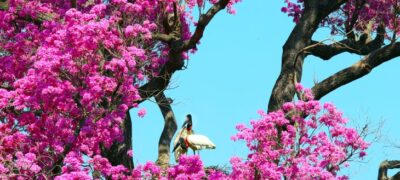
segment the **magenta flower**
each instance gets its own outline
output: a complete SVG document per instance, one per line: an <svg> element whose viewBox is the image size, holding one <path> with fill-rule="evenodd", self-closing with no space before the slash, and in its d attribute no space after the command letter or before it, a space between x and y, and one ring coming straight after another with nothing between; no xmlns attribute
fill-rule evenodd
<svg viewBox="0 0 400 180"><path fill-rule="evenodd" d="M138 116L142 118L146 115L146 109L140 109L138 112Z"/></svg>

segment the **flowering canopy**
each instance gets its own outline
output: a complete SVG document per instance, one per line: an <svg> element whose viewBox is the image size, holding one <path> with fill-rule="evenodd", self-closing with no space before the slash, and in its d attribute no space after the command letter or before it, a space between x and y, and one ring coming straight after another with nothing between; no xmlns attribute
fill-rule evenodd
<svg viewBox="0 0 400 180"><path fill-rule="evenodd" d="M137 102L141 99L137 88L159 74L163 66L168 60L169 44L153 37L154 34L168 34L176 27L180 33L179 41L189 40L192 34L189 30L189 26L192 22L190 12L196 6L204 6L204 1L187 0L186 3L177 5L175 0L138 0L134 1L120 0L103 1L97 0L86 1L11 0L1 3L0 20L0 165L0 173L15 176L40 178L57 174L57 167L62 166L62 173L75 172L83 162L82 155L93 158L93 162L102 161L101 148L108 148L115 142L123 142L124 135L121 129L128 109L137 106ZM172 12L178 19L180 25L168 26L168 17ZM101 174L105 176L111 175L115 171L121 171L121 166ZM227 5L229 11L233 12L232 5L239 0L232 0ZM141 110L138 116L144 116L146 110ZM208 1L213 4L219 1ZM185 51L180 54L185 57ZM75 174L82 175L81 171Z"/></svg>
<svg viewBox="0 0 400 180"><path fill-rule="evenodd" d="M343 165L348 166L347 161L351 158L361 158L366 155L365 151L368 145L362 138L355 129L346 127L347 119L343 117L341 112L336 109L334 105L326 103L321 107L320 102L314 100L310 90L306 89L302 95L305 99L297 102L290 102L283 105L281 110L275 112L267 113L259 111L261 119L251 122L251 128L244 125L237 125L239 133L231 138L234 140L241 140L245 141L250 152L246 161L242 162L239 158L231 158L233 169L231 177L242 177L238 179L245 179L250 176L252 180L257 176L262 179L281 179L284 177L288 179L332 179L336 178L338 172ZM302 86L297 84L297 90L302 90ZM337 177L339 179L346 177Z"/></svg>
<svg viewBox="0 0 400 180"><path fill-rule="evenodd" d="M371 28L369 31L378 27L382 23L386 26L388 30L392 31L396 34L400 33L399 25L400 19L398 15L399 13L400 2L396 0L348 0L342 2L345 2L341 8L339 8L328 16L322 22L321 26L325 26L330 27L333 34L341 33L342 34L349 33L350 30L355 30L362 33ZM285 0L286 6L280 10L292 17L295 22L299 22L301 16L304 9L304 0Z"/></svg>
<svg viewBox="0 0 400 180"><path fill-rule="evenodd" d="M56 176L56 179L87 179L103 177L120 178L151 178L155 177L173 179L201 178L207 176L198 157L183 157L177 165L163 172L151 162L133 169L120 165L112 165L109 159L102 156L102 149L111 147L114 142L123 142L124 134L121 128L129 108L136 107L141 99L139 88L145 83L159 76L165 64L171 61L171 53L176 51L176 43L171 45L171 37L162 36L179 32L178 42L190 42L178 55L187 58L186 51L196 49L192 42L197 43L204 30L200 29L192 33L189 27L201 23L209 23L211 14L197 22L193 22L191 13L194 7L205 7L206 0L185 0L184 4L177 5L176 0L113 0L109 1L93 0L73 0L69 1L53 0L8 0L0 4L0 177L43 179ZM261 120L252 122L252 127L238 126L239 134L234 137L235 140L245 140L251 153L243 163L238 157L231 160L233 168L232 175L227 175L215 170L207 175L211 179L222 179L260 176L279 179L283 176L293 178L301 176L333 178L345 159L359 150L361 157L367 145L354 130L344 127L345 121L339 112L330 104L324 105L325 112L320 117L321 106L310 98L305 102L289 103L284 105L281 110L267 114L261 113ZM378 23L382 21L388 24L389 29L397 32L397 20L388 15L376 12L392 12L395 6L388 1L369 0L369 7L365 6L361 12L364 24L360 24L355 28L361 30L369 22L377 22L371 27L376 28ZM338 30L349 20L338 11L323 22ZM286 0L289 6L281 10L299 20L303 8L301 0L295 3ZM206 2L214 5L224 1L229 13L235 13L231 6L241 0L209 0ZM343 6L350 12L356 12L357 6L351 1ZM138 115L143 117L147 111L141 110ZM320 125L328 129L319 132ZM175 20L170 23L171 13ZM286 130L274 129L281 126ZM128 150L127 155L132 156L132 152ZM216 10L224 9L218 5ZM302 116L310 116L309 120Z"/></svg>

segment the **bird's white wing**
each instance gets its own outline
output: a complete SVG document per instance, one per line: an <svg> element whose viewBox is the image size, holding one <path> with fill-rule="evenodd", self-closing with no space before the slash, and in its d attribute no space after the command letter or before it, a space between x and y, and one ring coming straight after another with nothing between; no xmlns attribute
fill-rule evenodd
<svg viewBox="0 0 400 180"><path fill-rule="evenodd" d="M176 136L174 140L174 147L178 142L180 137L183 130L184 129L181 129Z"/></svg>
<svg viewBox="0 0 400 180"><path fill-rule="evenodd" d="M215 149L216 147L214 143L207 137L203 135L197 134L192 134L187 137L187 139L190 145L195 147L197 149L195 150L208 149Z"/></svg>

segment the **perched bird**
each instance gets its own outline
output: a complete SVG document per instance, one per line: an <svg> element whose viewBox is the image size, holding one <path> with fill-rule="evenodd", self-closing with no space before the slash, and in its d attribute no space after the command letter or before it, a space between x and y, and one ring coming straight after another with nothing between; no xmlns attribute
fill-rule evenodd
<svg viewBox="0 0 400 180"><path fill-rule="evenodd" d="M215 149L216 147L214 143L207 137L203 135L198 134L194 134L192 127L193 123L192 122L192 115L188 114L184 123L182 126L182 128L179 132L174 141L174 147L173 151L175 156L175 160L178 162L179 159L182 154L186 154L188 150L188 148L192 149L194 154L196 153L194 152L204 149Z"/></svg>
<svg viewBox="0 0 400 180"><path fill-rule="evenodd" d="M198 151L204 149L215 149L216 147L214 143L207 137L203 135L197 134L192 134L187 137L187 140L190 148L194 151Z"/></svg>

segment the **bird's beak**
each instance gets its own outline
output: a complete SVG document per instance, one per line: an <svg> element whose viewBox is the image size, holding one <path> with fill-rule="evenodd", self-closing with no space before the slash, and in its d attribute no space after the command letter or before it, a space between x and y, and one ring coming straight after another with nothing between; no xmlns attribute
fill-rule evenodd
<svg viewBox="0 0 400 180"><path fill-rule="evenodd" d="M188 120L185 120L185 121L182 126L182 128L185 127L186 124L188 124Z"/></svg>

